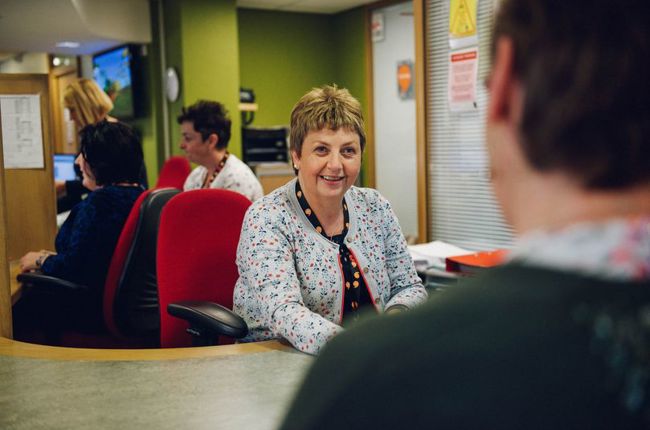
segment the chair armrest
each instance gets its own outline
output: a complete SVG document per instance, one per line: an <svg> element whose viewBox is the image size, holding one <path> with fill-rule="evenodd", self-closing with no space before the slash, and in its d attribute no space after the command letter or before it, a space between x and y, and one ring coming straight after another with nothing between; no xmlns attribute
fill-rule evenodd
<svg viewBox="0 0 650 430"><path fill-rule="evenodd" d="M20 273L16 279L26 287L42 292L63 293L79 293L88 291L88 286L77 284L58 278L46 275L36 272Z"/></svg>
<svg viewBox="0 0 650 430"><path fill-rule="evenodd" d="M400 304L395 304L385 309L384 313L389 315L392 314L396 314L404 312L409 310L409 309L406 305Z"/></svg>
<svg viewBox="0 0 650 430"><path fill-rule="evenodd" d="M186 320L190 323L190 333L202 336L216 337L218 335L223 335L235 338L241 338L247 335L248 329L246 322L239 316L227 308L216 303L204 301L183 301L185 302L171 303L167 305L167 312L172 316ZM198 333L192 333L191 329L200 332Z"/></svg>

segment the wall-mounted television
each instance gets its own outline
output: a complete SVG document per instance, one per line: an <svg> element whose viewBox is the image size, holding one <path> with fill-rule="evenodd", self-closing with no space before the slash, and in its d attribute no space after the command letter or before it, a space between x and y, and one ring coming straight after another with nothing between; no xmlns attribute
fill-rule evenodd
<svg viewBox="0 0 650 430"><path fill-rule="evenodd" d="M114 108L109 114L119 119L130 119L138 116L139 59L137 46L131 45L125 45L97 54L93 56L93 78L98 84L113 100Z"/></svg>

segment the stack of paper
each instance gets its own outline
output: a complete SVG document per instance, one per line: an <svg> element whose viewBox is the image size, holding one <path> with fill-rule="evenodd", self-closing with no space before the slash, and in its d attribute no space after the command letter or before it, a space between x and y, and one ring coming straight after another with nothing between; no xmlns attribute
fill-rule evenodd
<svg viewBox="0 0 650 430"><path fill-rule="evenodd" d="M425 244L413 245L408 247L412 258L418 271L423 271L427 268L434 267L445 271L445 261L447 257L470 254L472 254L472 252L447 243L442 241L434 241Z"/></svg>

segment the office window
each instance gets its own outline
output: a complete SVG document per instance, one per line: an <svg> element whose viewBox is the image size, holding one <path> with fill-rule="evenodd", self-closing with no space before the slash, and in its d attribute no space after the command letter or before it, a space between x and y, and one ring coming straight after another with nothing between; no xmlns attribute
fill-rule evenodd
<svg viewBox="0 0 650 430"><path fill-rule="evenodd" d="M477 110L470 112L450 113L447 94L449 51L448 33L449 21L449 0L428 0L425 5L427 102L427 126L429 233L431 239L444 241L473 250L512 247L513 232L504 222L490 186L488 160L484 146L485 130L484 124L487 101L487 93L482 83L489 72L490 62L489 56L490 34L493 21L494 0L478 0L479 66L477 96Z"/></svg>

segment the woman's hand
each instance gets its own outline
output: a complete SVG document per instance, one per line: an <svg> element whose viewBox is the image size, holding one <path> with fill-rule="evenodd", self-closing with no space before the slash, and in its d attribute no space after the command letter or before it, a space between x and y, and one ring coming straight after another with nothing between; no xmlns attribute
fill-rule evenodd
<svg viewBox="0 0 650 430"><path fill-rule="evenodd" d="M55 253L46 250L42 250L38 252L29 252L23 256L20 260L20 268L22 273L27 272L35 270L40 269L43 262L48 256L55 254Z"/></svg>

